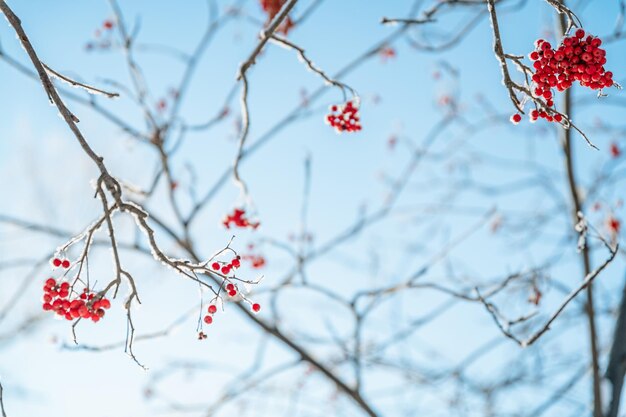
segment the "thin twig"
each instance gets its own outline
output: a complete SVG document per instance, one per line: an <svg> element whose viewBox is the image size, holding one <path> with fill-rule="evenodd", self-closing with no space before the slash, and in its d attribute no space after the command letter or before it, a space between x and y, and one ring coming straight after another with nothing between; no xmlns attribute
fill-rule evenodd
<svg viewBox="0 0 626 417"><path fill-rule="evenodd" d="M75 87L81 88L85 90L91 94L98 94L103 95L109 98L115 98L119 97L119 93L113 93L100 89L96 88L80 82L74 80L57 72L44 63L41 63L48 73L48 74L65 82Z"/></svg>

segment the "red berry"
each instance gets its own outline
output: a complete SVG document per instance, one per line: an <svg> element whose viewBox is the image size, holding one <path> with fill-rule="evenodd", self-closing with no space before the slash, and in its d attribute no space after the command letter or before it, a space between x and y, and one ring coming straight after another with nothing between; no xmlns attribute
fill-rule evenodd
<svg viewBox="0 0 626 417"><path fill-rule="evenodd" d="M66 259L62 261L62 267L66 269L70 267L70 263L69 260Z"/></svg>
<svg viewBox="0 0 626 417"><path fill-rule="evenodd" d="M207 314L204 318L204 322L207 324L211 324L213 321L213 320L212 316L208 315Z"/></svg>
<svg viewBox="0 0 626 417"><path fill-rule="evenodd" d="M109 309L111 306L111 304L109 300L105 298L103 298L100 303L101 307L105 309Z"/></svg>
<svg viewBox="0 0 626 417"><path fill-rule="evenodd" d="M252 306L252 310L257 313L259 312L261 308L260 304L256 303L255 302Z"/></svg>
<svg viewBox="0 0 626 417"><path fill-rule="evenodd" d="M61 266L62 262L60 259L56 258L54 258L52 262L52 263L54 267L58 267Z"/></svg>
<svg viewBox="0 0 626 417"><path fill-rule="evenodd" d="M218 271L220 268L220 264L218 262L214 262L213 264L212 262L212 269L216 271Z"/></svg>
<svg viewBox="0 0 626 417"><path fill-rule="evenodd" d="M228 294L230 297L234 297L237 293L237 291L236 290L232 290L228 292Z"/></svg>
<svg viewBox="0 0 626 417"><path fill-rule="evenodd" d="M208 313L213 314L215 314L217 310L217 307L214 305L210 305L208 308Z"/></svg>
<svg viewBox="0 0 626 417"><path fill-rule="evenodd" d="M46 280L45 285L49 287L52 287L56 286L56 280L52 278L50 278Z"/></svg>
<svg viewBox="0 0 626 417"><path fill-rule="evenodd" d="M521 120L522 118L520 114L515 114L510 117L510 121L514 124L518 124Z"/></svg>

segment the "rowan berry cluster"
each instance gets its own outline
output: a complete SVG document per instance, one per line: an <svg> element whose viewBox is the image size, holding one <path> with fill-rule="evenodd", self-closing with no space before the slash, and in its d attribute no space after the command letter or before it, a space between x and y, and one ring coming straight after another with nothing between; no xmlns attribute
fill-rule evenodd
<svg viewBox="0 0 626 417"><path fill-rule="evenodd" d="M43 310L53 312L69 321L81 318L86 319L90 319L94 322L98 322L105 314L105 310L110 308L111 304L109 300L100 296L86 288L76 297L72 298L73 290L68 282L64 281L59 282L53 278L50 278L45 281L44 287L43 304Z"/></svg>
<svg viewBox="0 0 626 417"><path fill-rule="evenodd" d="M221 223L228 229L230 230L231 224L237 227L242 228L246 228L257 229L261 223L257 222L253 222L246 217L246 213L244 209L235 208L232 214L226 215Z"/></svg>
<svg viewBox="0 0 626 417"><path fill-rule="evenodd" d="M326 122L339 133L346 132L353 132L360 131L362 128L360 121L358 110L358 105L354 100L350 100L343 105L334 105L330 107L330 112L326 117Z"/></svg>
<svg viewBox="0 0 626 417"><path fill-rule="evenodd" d="M535 73L531 76L534 86L532 91L533 97L545 100L546 107L550 108L554 107L553 94L553 89L562 92L570 88L577 80L580 85L595 90L599 90L615 85L612 72L605 70L604 66L607 62L605 49L601 48L602 40L592 35L587 35L583 29L577 29L574 35L565 37L555 50L548 41L540 39L535 42L535 50L528 55L533 62ZM540 109L530 111L530 120L533 122L541 118L551 122L560 122L564 119L561 114ZM511 123L518 124L522 115L516 114L511 117Z"/></svg>
<svg viewBox="0 0 626 417"><path fill-rule="evenodd" d="M549 100L552 96L550 89L555 87L559 92L570 88L576 80L583 86L596 90L615 85L610 71L605 71L606 57L606 52L601 46L603 40L588 34L586 38L584 29L578 29L573 36L564 38L558 49L554 50L549 42L539 39L536 43L536 50L530 54L530 59L534 61L533 66L536 71L532 78L536 85L535 94Z"/></svg>
<svg viewBox="0 0 626 417"><path fill-rule="evenodd" d="M238 269L241 265L240 256L236 256L236 258L234 258L229 262L221 262L217 261L213 262L211 267L215 271L219 271L225 275L229 275L232 270Z"/></svg>

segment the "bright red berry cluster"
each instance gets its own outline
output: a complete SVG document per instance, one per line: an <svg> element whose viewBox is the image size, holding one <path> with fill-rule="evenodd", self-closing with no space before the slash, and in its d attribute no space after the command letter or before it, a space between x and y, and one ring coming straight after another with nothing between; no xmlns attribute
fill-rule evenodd
<svg viewBox="0 0 626 417"><path fill-rule="evenodd" d="M226 215L221 223L228 229L230 230L231 224L237 227L242 228L246 228L257 229L261 223L257 222L253 222L246 217L246 213L244 209L235 208L232 214Z"/></svg>
<svg viewBox="0 0 626 417"><path fill-rule="evenodd" d="M79 318L90 319L94 322L98 322L105 314L105 310L111 307L110 301L104 297L100 297L86 288L83 291L78 297L72 299L70 292L72 291L69 283L65 281L59 282L53 278L47 279L43 288L44 292L43 299L43 309L46 311L52 311L70 321Z"/></svg>
<svg viewBox="0 0 626 417"><path fill-rule="evenodd" d="M51 262L54 267L56 268L61 267L65 269L68 269L71 265L70 261L67 259L53 258Z"/></svg>
<svg viewBox="0 0 626 417"><path fill-rule="evenodd" d="M217 308L214 304L210 304L207 310L208 314L204 316L203 321L207 324L211 324L213 321L213 315L217 312Z"/></svg>
<svg viewBox="0 0 626 417"><path fill-rule="evenodd" d="M578 29L573 36L565 37L555 51L549 42L542 39L536 40L536 50L530 53L529 58L534 61L533 66L535 70L532 79L535 84L533 95L538 98L545 99L547 107L553 107L553 88L560 92L567 90L577 81L582 86L597 90L615 85L612 72L605 71L606 57L606 52L601 46L602 40L591 35L586 36L584 29ZM562 122L562 116L558 113L552 115L543 110L533 110L530 114L531 122L541 118L551 121Z"/></svg>
<svg viewBox="0 0 626 417"><path fill-rule="evenodd" d="M227 292L230 297L235 297L237 294L238 293L236 285L232 283L228 283L225 288Z"/></svg>
<svg viewBox="0 0 626 417"><path fill-rule="evenodd" d="M360 131L362 128L360 121L358 110L358 104L352 100L342 105L334 105L329 108L331 112L326 117L326 122L339 133L346 132L353 132Z"/></svg>
<svg viewBox="0 0 626 417"><path fill-rule="evenodd" d="M226 263L217 261L213 262L211 266L214 271L219 271L225 275L229 275L232 270L238 269L241 265L240 256L235 257L230 262Z"/></svg>

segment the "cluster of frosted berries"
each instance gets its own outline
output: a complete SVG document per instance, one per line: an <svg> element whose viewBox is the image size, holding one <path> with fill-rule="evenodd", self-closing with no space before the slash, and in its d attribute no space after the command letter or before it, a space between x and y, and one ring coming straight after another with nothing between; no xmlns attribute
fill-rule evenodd
<svg viewBox="0 0 626 417"><path fill-rule="evenodd" d="M44 287L43 304L43 310L53 312L69 321L81 318L86 319L90 319L94 322L98 322L105 314L105 310L110 308L112 303L107 299L99 296L85 288L81 294L77 297L72 298L70 285L67 281L58 282L54 278L50 278L45 281Z"/></svg>
<svg viewBox="0 0 626 417"><path fill-rule="evenodd" d="M580 85L595 90L611 87L616 84L613 80L613 72L605 71L606 57L606 51L601 47L602 40L591 35L586 35L584 29L578 29L573 36L565 37L557 49L553 49L550 43L542 39L537 40L535 44L536 49L528 55L533 62L535 72L531 78L534 83L533 94L536 98L544 99L548 108L553 107L553 88L562 93L578 81ZM534 109L530 113L530 120L534 122L540 118L550 121L561 122L563 118L561 114ZM522 115L516 114L511 117L511 122L518 124Z"/></svg>
<svg viewBox="0 0 626 417"><path fill-rule="evenodd" d="M246 213L244 209L235 208L232 213L225 216L222 223L227 229L230 229L231 225L234 225L235 227L257 229L261 223L251 221L246 217Z"/></svg>
<svg viewBox="0 0 626 417"><path fill-rule="evenodd" d="M212 269L217 272L218 271L225 275L229 275L233 270L238 269L241 265L240 256L237 256L229 262L222 262L216 261L212 263Z"/></svg>
<svg viewBox="0 0 626 417"><path fill-rule="evenodd" d="M342 105L332 105L330 108L330 112L326 117L326 122L339 133L346 132L356 132L361 130L362 128L360 121L358 110L358 104L351 100Z"/></svg>

